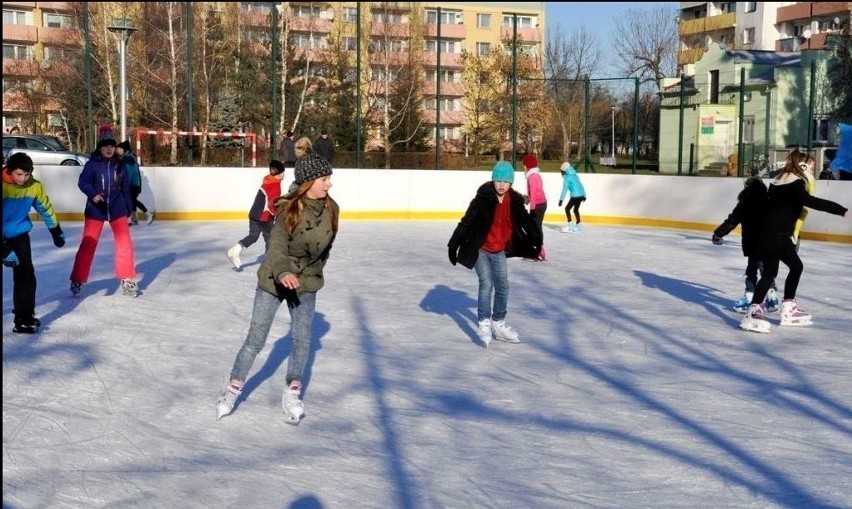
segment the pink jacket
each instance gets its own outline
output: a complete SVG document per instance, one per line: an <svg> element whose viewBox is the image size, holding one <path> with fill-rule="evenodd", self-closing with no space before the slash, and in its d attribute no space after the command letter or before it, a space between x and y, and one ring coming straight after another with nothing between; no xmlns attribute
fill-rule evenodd
<svg viewBox="0 0 852 509"><path fill-rule="evenodd" d="M527 187L529 199L529 206L530 210L534 210L539 205L546 204L546 197L543 188L543 183L538 166L527 170L525 176L527 180Z"/></svg>

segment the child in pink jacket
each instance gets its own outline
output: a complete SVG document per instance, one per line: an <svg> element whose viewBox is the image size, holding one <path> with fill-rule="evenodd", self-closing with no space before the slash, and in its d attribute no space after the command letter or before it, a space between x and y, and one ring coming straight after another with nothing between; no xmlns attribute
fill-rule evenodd
<svg viewBox="0 0 852 509"><path fill-rule="evenodd" d="M544 216L547 208L547 200L543 188L543 184L536 156L532 154L528 154L521 160L524 167L528 193L526 197L531 215L534 217L543 237L543 232L542 228ZM542 261L546 261L545 251L543 247L537 260Z"/></svg>

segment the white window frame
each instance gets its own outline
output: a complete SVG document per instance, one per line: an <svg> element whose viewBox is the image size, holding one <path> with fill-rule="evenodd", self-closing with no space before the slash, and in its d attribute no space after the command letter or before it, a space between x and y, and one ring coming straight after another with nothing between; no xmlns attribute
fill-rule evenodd
<svg viewBox="0 0 852 509"><path fill-rule="evenodd" d="M45 27L54 28L71 29L75 28L74 18L70 15L54 13L44 13L43 18L43 24Z"/></svg>
<svg viewBox="0 0 852 509"><path fill-rule="evenodd" d="M755 12L757 9L757 2L746 2L746 6L745 7L744 12L748 13Z"/></svg>
<svg viewBox="0 0 852 509"><path fill-rule="evenodd" d="M484 56L488 55L491 51L491 42L476 42L476 56Z"/></svg>
<svg viewBox="0 0 852 509"><path fill-rule="evenodd" d="M518 28L532 28L538 26L537 17L535 16L519 15L517 16L518 24ZM513 26L514 15L503 15L502 26L512 28Z"/></svg>
<svg viewBox="0 0 852 509"><path fill-rule="evenodd" d="M476 28L491 28L491 13L476 13Z"/></svg>
<svg viewBox="0 0 852 509"><path fill-rule="evenodd" d="M32 45L9 44L3 44L3 59L30 61L33 60L34 49ZM7 56L7 47L11 54Z"/></svg>
<svg viewBox="0 0 852 509"><path fill-rule="evenodd" d="M749 27L744 29L742 34L743 36L743 45L749 45L755 43L755 35L756 31L755 27Z"/></svg>
<svg viewBox="0 0 852 509"><path fill-rule="evenodd" d="M292 16L305 19L318 19L322 10L319 6L311 5L300 4L291 7Z"/></svg>
<svg viewBox="0 0 852 509"><path fill-rule="evenodd" d="M441 24L448 25L452 25L463 24L463 15L462 11L448 10L441 9ZM438 10L426 9L425 15L426 15L426 24L436 24L438 17Z"/></svg>
<svg viewBox="0 0 852 509"><path fill-rule="evenodd" d="M32 11L28 11L4 8L3 11L3 24L22 25L33 25Z"/></svg>
<svg viewBox="0 0 852 509"><path fill-rule="evenodd" d="M353 23L357 21L357 7L343 7L342 12L342 18L344 22L353 22Z"/></svg>
<svg viewBox="0 0 852 509"><path fill-rule="evenodd" d="M341 46L344 51L357 51L357 38L349 36L343 36L341 40Z"/></svg>

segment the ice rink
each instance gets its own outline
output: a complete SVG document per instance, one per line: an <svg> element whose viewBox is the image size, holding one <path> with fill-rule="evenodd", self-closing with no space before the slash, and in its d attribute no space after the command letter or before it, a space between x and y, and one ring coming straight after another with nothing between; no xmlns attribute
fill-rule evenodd
<svg viewBox="0 0 852 509"><path fill-rule="evenodd" d="M712 246L707 232L587 224L584 234L561 234L557 224L545 224L546 263L510 259L509 323L521 333L522 345L493 342L486 351L477 342L475 332L477 283L474 272L448 263L446 246L455 221L343 221L325 273L327 286L319 292L304 397L307 414L300 427L285 424L279 406L290 345L288 312L283 307L233 414L216 422L214 404L247 331L263 241L243 252L244 270L234 271L224 252L248 232L247 221L162 221L133 228L141 293L137 299L122 296L112 272L112 232L105 230L91 277L79 298L72 298L67 284L83 223L64 223L68 245L56 250L41 222L31 232L38 280L37 313L44 325L38 336L12 334L11 269L3 271L3 508L380 508L423 509L456 508L852 508L852 246L803 240L800 252L806 266L798 294L799 306L814 314L815 326L779 327L775 312L769 336L741 331L730 304L742 295L744 262L737 234L728 236L723 246Z"/></svg>

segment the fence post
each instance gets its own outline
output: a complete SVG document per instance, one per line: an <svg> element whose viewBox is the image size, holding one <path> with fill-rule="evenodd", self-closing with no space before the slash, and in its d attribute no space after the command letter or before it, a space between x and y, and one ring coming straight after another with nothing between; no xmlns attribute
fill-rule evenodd
<svg viewBox="0 0 852 509"><path fill-rule="evenodd" d="M681 74L680 84L679 111L679 125L678 148L678 163L677 174L682 176L682 170L684 127L684 116L685 78L686 78L685 74Z"/></svg>
<svg viewBox="0 0 852 509"><path fill-rule="evenodd" d="M740 68L739 110L738 147L738 176L743 178L744 158L744 106L745 84L745 67Z"/></svg>
<svg viewBox="0 0 852 509"><path fill-rule="evenodd" d="M695 144L691 142L690 146L689 159L689 165L688 167L689 175L693 175L694 155L694 150Z"/></svg>

